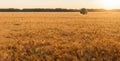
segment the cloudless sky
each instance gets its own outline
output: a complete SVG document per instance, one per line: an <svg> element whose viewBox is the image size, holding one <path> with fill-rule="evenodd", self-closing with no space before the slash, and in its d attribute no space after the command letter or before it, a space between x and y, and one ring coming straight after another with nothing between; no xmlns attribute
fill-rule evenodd
<svg viewBox="0 0 120 61"><path fill-rule="evenodd" d="M82 7L89 8L104 8L99 4L98 0L1 0L0 3L0 8L84 8ZM108 2L107 4L109 4Z"/></svg>

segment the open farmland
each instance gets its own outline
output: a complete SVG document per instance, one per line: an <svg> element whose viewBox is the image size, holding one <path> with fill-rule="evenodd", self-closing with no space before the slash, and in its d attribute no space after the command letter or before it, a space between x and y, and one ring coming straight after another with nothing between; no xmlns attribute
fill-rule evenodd
<svg viewBox="0 0 120 61"><path fill-rule="evenodd" d="M35 13L29 12L24 13L22 12L7 12L5 13L0 13L0 61L120 61L120 13L118 12L91 12L87 15L82 15L78 12L33 12Z"/></svg>

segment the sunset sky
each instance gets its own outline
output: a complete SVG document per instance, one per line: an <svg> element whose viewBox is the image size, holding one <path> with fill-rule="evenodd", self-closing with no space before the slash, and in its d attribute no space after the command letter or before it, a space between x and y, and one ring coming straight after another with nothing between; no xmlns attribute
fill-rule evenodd
<svg viewBox="0 0 120 61"><path fill-rule="evenodd" d="M120 7L120 3L119 5L120 1L120 0L1 0L0 3L0 8L77 8L77 9L85 7L83 8L99 8L112 9L116 9Z"/></svg>

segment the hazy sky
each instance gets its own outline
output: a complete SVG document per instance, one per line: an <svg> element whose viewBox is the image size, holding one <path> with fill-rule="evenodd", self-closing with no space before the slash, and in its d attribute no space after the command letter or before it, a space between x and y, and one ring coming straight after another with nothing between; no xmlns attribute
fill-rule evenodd
<svg viewBox="0 0 120 61"><path fill-rule="evenodd" d="M90 8L106 8L102 6L101 3L98 2L101 0L1 0L0 3L0 8L83 8L81 7ZM106 3L109 4L109 3L110 2Z"/></svg>

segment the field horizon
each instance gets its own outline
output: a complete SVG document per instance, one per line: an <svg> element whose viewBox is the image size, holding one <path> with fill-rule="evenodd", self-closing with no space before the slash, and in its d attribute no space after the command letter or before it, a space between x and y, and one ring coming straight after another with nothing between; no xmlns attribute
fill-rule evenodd
<svg viewBox="0 0 120 61"><path fill-rule="evenodd" d="M80 9L76 8L77 9L74 8L69 9L71 8L67 9L69 8L0 8L0 12L79 12L81 11L79 10L83 8L78 8ZM120 9L110 9L96 8L85 8L90 12L107 12L105 11L114 12L120 12Z"/></svg>

